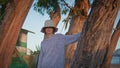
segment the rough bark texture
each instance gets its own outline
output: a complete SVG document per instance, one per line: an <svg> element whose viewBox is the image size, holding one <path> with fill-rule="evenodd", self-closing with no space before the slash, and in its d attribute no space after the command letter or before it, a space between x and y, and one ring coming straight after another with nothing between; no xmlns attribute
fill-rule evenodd
<svg viewBox="0 0 120 68"><path fill-rule="evenodd" d="M108 46L110 45L110 41L112 32L112 30L114 23L115 20L120 6L118 5L120 5L120 1L118 0L94 0L93 6L92 7L91 12L87 19L83 28L83 30L79 41L78 44L77 50L76 50L73 62L71 66L71 68L104 68L103 65L104 61L106 58Z"/></svg>
<svg viewBox="0 0 120 68"><path fill-rule="evenodd" d="M108 49L106 60L105 59L104 63L103 67L106 68L110 68L112 57L112 55L116 47L120 34L120 19L115 30L114 31L113 36L112 34L110 45Z"/></svg>
<svg viewBox="0 0 120 68"><path fill-rule="evenodd" d="M70 14L72 17L71 22L70 20L70 25L69 29L67 33L68 35L77 33L82 31L82 28L85 21L88 15L88 11L90 7L90 4L88 0L76 0L75 6L74 7L71 11ZM65 68L70 68L70 64L72 59L73 59L73 56L77 46L77 43L73 43L75 44L68 45L66 48L65 59Z"/></svg>
<svg viewBox="0 0 120 68"><path fill-rule="evenodd" d="M6 13L4 17L4 19L2 25L0 25L0 30L1 28L0 33L0 67L3 68L9 68L9 67L13 53L15 49L16 44L20 30L25 19L31 5L33 1L34 0L9 0L11 1L7 4Z"/></svg>

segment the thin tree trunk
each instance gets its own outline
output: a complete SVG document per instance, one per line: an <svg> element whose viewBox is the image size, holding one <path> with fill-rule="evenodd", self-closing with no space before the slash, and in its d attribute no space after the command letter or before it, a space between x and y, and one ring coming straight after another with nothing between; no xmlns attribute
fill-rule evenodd
<svg viewBox="0 0 120 68"><path fill-rule="evenodd" d="M9 1L11 2L7 4L6 13L4 18L3 23L0 28L2 28L2 30L0 32L0 67L3 68L9 68L10 63L12 58L12 56L14 52L15 48L19 33L21 29L23 23L25 19L30 7L32 4L33 0L11 0L13 1Z"/></svg>
<svg viewBox="0 0 120 68"><path fill-rule="evenodd" d="M103 67L106 68L110 68L112 57L112 55L116 47L120 34L120 19L115 30L111 38L111 42L109 48L108 47L108 52L105 62L104 60L104 64Z"/></svg>
<svg viewBox="0 0 120 68"><path fill-rule="evenodd" d="M71 68L104 68L103 65L104 61L106 58L108 46L110 45L110 41L112 32L112 30L114 23L115 20L117 15L120 3L120 1L118 0L95 0L92 7L91 12L83 28L83 30L79 41L78 44L77 50L76 50L73 62L71 66Z"/></svg>
<svg viewBox="0 0 120 68"><path fill-rule="evenodd" d="M61 18L60 12L60 8L58 4L57 5L57 9L55 11L51 12L50 17L53 21L55 26L57 26Z"/></svg>
<svg viewBox="0 0 120 68"><path fill-rule="evenodd" d="M72 18L70 22L70 26L68 32L67 33L68 35L77 33L82 31L83 25L87 17L89 8L90 8L90 4L88 0L76 0L75 6L74 6L73 10L70 11L73 11L69 14L72 15ZM65 58L65 68L70 68L70 64L72 59L73 59L73 56L77 46L77 43L72 43L74 44L71 44L66 47ZM81 13L76 13L80 10ZM73 12L75 13L72 13Z"/></svg>

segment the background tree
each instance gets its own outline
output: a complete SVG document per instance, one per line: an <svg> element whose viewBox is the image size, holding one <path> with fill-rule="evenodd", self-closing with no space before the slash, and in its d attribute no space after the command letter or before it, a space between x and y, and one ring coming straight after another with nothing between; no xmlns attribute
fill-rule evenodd
<svg viewBox="0 0 120 68"><path fill-rule="evenodd" d="M57 26L57 25L59 22L61 18L60 18L61 16L59 15L68 13L66 20L65 18L64 21L66 24L65 23L65 28L66 28L69 21L70 21L70 26L68 31L67 34L74 34L80 32L81 32L84 22L86 19L88 15L88 9L90 8L90 4L88 0L75 0L75 5L71 6L70 5L68 2L69 1L61 0L43 0L45 1L41 0L38 0L38 2L36 2L34 6L35 6L35 10L36 10L42 14L43 14L44 10L45 11L49 14L51 19L52 19L56 26ZM65 57L66 61L65 68L69 68L70 67L70 63L73 57L74 53L74 52L76 49L76 45L77 43L70 45L66 47L66 53L65 55L66 59ZM54 17L57 15L58 15L58 17ZM54 12L56 13L53 13Z"/></svg>
<svg viewBox="0 0 120 68"><path fill-rule="evenodd" d="M70 26L68 32L67 33L68 35L77 33L82 31L83 25L88 15L88 11L90 7L90 4L88 0L75 0L75 4L73 8L72 7L67 18L66 19L67 23L66 21L67 24L69 20L70 24ZM65 60L66 58L65 63L66 61L65 68L70 68L70 64L73 58L73 56L77 46L77 43L72 43L74 44L70 44L70 45L66 47Z"/></svg>

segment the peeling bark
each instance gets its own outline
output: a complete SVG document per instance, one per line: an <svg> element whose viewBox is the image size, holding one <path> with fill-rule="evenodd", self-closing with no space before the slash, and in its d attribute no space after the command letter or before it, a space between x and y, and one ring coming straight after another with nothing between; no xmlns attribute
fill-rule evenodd
<svg viewBox="0 0 120 68"><path fill-rule="evenodd" d="M91 12L87 19L83 28L81 36L79 41L78 44L77 50L76 50L73 62L71 65L71 68L104 68L103 65L104 61L106 58L108 46L110 45L110 41L113 27L115 19L116 19L117 14L120 7L119 4L120 6L120 1L118 0L95 0L92 7Z"/></svg>

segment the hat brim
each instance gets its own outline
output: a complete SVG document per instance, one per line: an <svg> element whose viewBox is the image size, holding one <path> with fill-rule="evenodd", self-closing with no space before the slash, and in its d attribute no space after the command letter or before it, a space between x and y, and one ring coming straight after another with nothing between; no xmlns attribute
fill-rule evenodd
<svg viewBox="0 0 120 68"><path fill-rule="evenodd" d="M43 27L41 30L42 33L45 33L45 28L49 28L47 27ZM55 32L59 31L58 30L58 28L54 27L50 27L55 29L54 33Z"/></svg>

